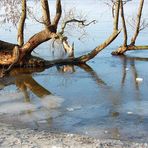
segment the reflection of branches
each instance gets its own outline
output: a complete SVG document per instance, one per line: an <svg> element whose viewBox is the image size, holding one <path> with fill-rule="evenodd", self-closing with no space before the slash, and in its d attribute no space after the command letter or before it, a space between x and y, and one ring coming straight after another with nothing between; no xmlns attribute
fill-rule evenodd
<svg viewBox="0 0 148 148"><path fill-rule="evenodd" d="M0 82L5 86L7 86L15 83L18 88L19 88L21 92L22 91L25 97L25 98L29 99L29 94L28 96L27 88L28 88L39 97L42 97L47 95L51 95L51 93L40 85L32 78L31 73L36 72L40 72L44 70L45 69L40 68L36 69L38 68L24 68L26 69L20 68L16 68L18 69L13 69L11 72L11 76L4 78L0 79Z"/></svg>
<svg viewBox="0 0 148 148"><path fill-rule="evenodd" d="M87 72L90 76L91 74L92 79L96 82L96 84L103 86L106 86L107 84L100 78L99 78L97 74L89 65L85 64L82 64L78 66L83 69L83 71L84 69L86 73Z"/></svg>
<svg viewBox="0 0 148 148"><path fill-rule="evenodd" d="M122 81L121 82L123 88L123 84L124 85L127 73L127 68L126 70L127 66L127 61L125 57L123 60L123 68L122 72L123 74Z"/></svg>
<svg viewBox="0 0 148 148"><path fill-rule="evenodd" d="M24 97L24 101L25 103L29 103L29 104L31 103L31 99L29 93L27 89L28 89L41 99L45 99L45 103L44 101L41 103L45 104L46 103L47 105L45 106L45 110L49 108L46 106L50 105L49 109L50 108L51 108L55 106L54 102L50 101L48 105L47 102L48 103L45 97L47 96L51 96L52 94L51 92L46 89L33 79L31 73L35 72L36 71L40 72L44 69L36 69L36 70L32 68L33 69L28 69L28 72L27 69L22 69L22 68L20 69L13 69L11 72L11 77L9 77L9 79L12 77L16 77L11 82L11 84L15 83L15 84L22 93L23 93ZM30 109L26 109L26 112L23 113L28 116L29 114L29 118L31 117L32 119L34 112L34 111ZM46 122L50 125L51 121L51 116L49 115L47 115L46 119L45 117ZM39 127L39 126L38 122L33 119L34 124L38 127ZM25 72L27 74L24 74ZM23 72L24 70L24 73Z"/></svg>
<svg viewBox="0 0 148 148"><path fill-rule="evenodd" d="M58 71L58 72L63 73L68 73L66 72L70 73L74 73L75 71L74 65L64 65L62 66L56 66Z"/></svg>
<svg viewBox="0 0 148 148"><path fill-rule="evenodd" d="M135 61L148 61L148 58L134 57L129 57L124 55L119 57L123 60L123 74L121 83L122 85L120 86L124 86L126 77L127 75L127 64L129 63L130 64L133 76L136 90L139 90L139 84L136 79L138 78L138 73L135 65Z"/></svg>
<svg viewBox="0 0 148 148"><path fill-rule="evenodd" d="M100 86L106 86L107 85L103 80L99 78L97 74L89 65L85 64L78 64L80 65L75 65L82 69L91 76L91 77L96 83L97 84ZM73 73L76 71L74 65L66 65L62 66L57 66L57 70L60 72L65 73L67 72L70 73L68 72Z"/></svg>
<svg viewBox="0 0 148 148"><path fill-rule="evenodd" d="M39 97L41 98L48 95L51 95L51 93L46 89L35 81L32 77L31 75L22 75L24 76L16 77L16 85L20 88L18 89L23 90L24 94L27 95L26 91L28 87L34 94L35 94Z"/></svg>
<svg viewBox="0 0 148 148"><path fill-rule="evenodd" d="M139 85L137 81L136 82L136 78L138 78L138 74L135 66L135 61L133 59L131 62L131 67L134 79L136 89L139 90Z"/></svg>
<svg viewBox="0 0 148 148"><path fill-rule="evenodd" d="M7 85L9 85L15 83L24 94L26 96L28 96L27 92L27 88L28 88L35 94L39 97L42 97L46 95L51 95L51 92L50 92L44 88L39 84L32 78L31 73L37 72L41 72L45 69L28 68L22 69L24 68L20 68L18 69L14 69L11 71L11 75L8 79L8 81L11 80L12 75L14 77L15 77L11 83L8 83L7 81ZM74 73L76 71L74 66L77 66L82 69L90 75L91 75L91 78L99 85L105 86L107 85L103 80L99 78L97 74L89 65L85 64L80 64L82 65L62 65L64 66L57 65L57 68L58 72L63 73ZM6 85L5 83L4 85Z"/></svg>

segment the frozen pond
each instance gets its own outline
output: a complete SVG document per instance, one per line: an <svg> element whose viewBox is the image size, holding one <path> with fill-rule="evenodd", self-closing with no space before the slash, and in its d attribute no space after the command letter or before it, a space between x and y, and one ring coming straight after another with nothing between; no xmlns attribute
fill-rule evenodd
<svg viewBox="0 0 148 148"><path fill-rule="evenodd" d="M53 67L49 69L37 69L29 68L25 70L20 68L15 69L11 72L11 76L4 78L0 78L0 122L4 123L8 123L20 128L25 127L42 130L48 130L60 132L66 132L90 135L91 136L102 138L108 138L128 140L148 141L148 91L148 68L148 51L136 51L128 52L125 56L117 57L111 56L110 53L120 45L122 41L122 33L116 41L86 65L82 65L81 67L68 65ZM79 2L78 0L71 2L67 0L63 0L63 4L65 8L74 8L78 3L77 11L85 11L88 16L88 20L97 19L97 24L86 27L87 35L81 42L74 36L70 36L70 42L75 41L76 55L79 55L89 51L100 43L109 35L112 30L112 25L110 12L110 8L103 3L103 1L91 0L84 1ZM48 59L52 59L52 51L50 41L38 47L36 51L39 55ZM7 30L9 28L3 26L0 30L0 34L6 34L0 38L0 39L15 43L16 41L15 37L16 31L15 29ZM40 24L31 21L26 29L26 39L40 29ZM138 36L137 44L146 44L148 29L146 29ZM130 12L136 12L137 4L138 0L135 0L127 5L126 9L129 10L127 16L133 15ZM51 0L51 11L55 3ZM129 29L130 34L132 35L132 29ZM148 6L147 1L144 7ZM76 30L75 34L80 35ZM144 16L148 15L145 11ZM56 49L57 53L60 50Z"/></svg>

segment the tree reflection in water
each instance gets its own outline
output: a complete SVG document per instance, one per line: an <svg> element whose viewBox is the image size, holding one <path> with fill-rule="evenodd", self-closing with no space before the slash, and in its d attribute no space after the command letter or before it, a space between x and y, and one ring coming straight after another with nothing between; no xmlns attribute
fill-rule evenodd
<svg viewBox="0 0 148 148"><path fill-rule="evenodd" d="M18 120L23 120L23 122L31 122L38 127L38 122L47 122L50 126L49 122L51 122L52 115L51 117L50 112L54 109L59 107L63 100L62 98L55 96L49 91L42 86L36 81L34 79L32 76L33 71L34 72L40 72L44 70L45 69L34 69L30 68L26 69L18 68L13 70L12 71L10 75L11 76L4 78L6 79L1 79L0 84L4 87L8 86L9 85L15 84L17 88L18 88L20 92L17 92L4 95L1 95L0 98L8 98L4 100L0 100L4 102L1 105L1 110L0 108L1 115L7 114L8 112L8 116L15 115L17 114L18 118ZM40 103L36 104L33 100L33 96L30 95L33 94L37 97L41 99ZM4 110L3 107L7 107ZM23 97L23 101L22 103L22 99ZM16 96L19 95L19 97ZM10 99L14 98L13 99L13 100ZM20 94L21 91L21 96Z"/></svg>
<svg viewBox="0 0 148 148"><path fill-rule="evenodd" d="M33 126L39 126L38 123L39 122L43 123L47 121L49 126L52 118L50 115L51 109L54 109L61 106L59 105L64 101L59 97L54 96L51 92L38 83L31 75L35 72L40 72L44 71L44 69L24 68L26 69L20 68L16 68L11 71L11 72L9 77L1 78L0 80L1 86L5 87L11 85L15 84L21 93L21 96L20 95L19 101L14 99L15 101L13 105L12 103L11 96L20 94L20 93L15 93L9 94L11 95L6 94L8 99L7 102L7 107L5 104L4 108L5 107L8 109L4 110L1 109L1 113L2 115L6 113L8 113L8 117L10 115L17 114L18 116L18 120L27 120L24 122L33 122ZM106 85L106 83L98 77L98 76L89 65L79 65L80 69L81 68L91 76L98 85ZM75 67L74 65L66 65L62 66L57 66L57 71L61 73L72 73L76 72ZM32 94L41 99L41 103L40 105L34 104L34 102L32 99ZM20 103L20 98L22 98L23 96L23 102ZM3 108L3 103L0 108ZM38 113L41 114L42 115L38 115ZM4 102L6 103L6 99ZM12 97L15 98L15 97L16 96ZM48 113L47 114L47 115L44 114ZM4 96L3 94L2 97ZM39 112L40 109L40 113Z"/></svg>
<svg viewBox="0 0 148 148"><path fill-rule="evenodd" d="M69 112L65 109L67 108L61 110L60 106L62 102L62 99L53 95L49 90L38 83L33 77L33 73L37 73L37 75L45 69L21 69L17 68L19 69L14 69L11 73L10 77L5 78L0 80L1 86L5 86L15 84L19 90L23 93L24 103L30 104L34 107L27 108L20 113L19 111L18 120L26 120L27 125L29 121L32 125L32 127L42 127L47 128L51 127L56 128L52 124L54 119L59 121L61 118L66 119L65 112ZM108 85L105 81L101 79L98 75L90 66L86 65L58 65L56 68L58 72L63 75L67 74L74 75L77 71L78 67L88 74L87 75L97 84L100 93L103 94L97 96L105 97L103 98L106 99L107 107L106 113L107 111L107 119L103 119L104 124L106 127L108 134L112 135L111 137L116 138L114 139L119 139L122 134L122 130L117 125L117 120L121 120L121 122L123 125L127 122L122 123L124 120L131 120L135 117L138 123L144 120L139 115L127 116L126 112L122 112L123 107L120 111L119 107L122 107L123 103L123 98L122 94L114 89L111 84ZM134 79L134 85L137 91L140 92L140 86L136 79L138 77L138 73L135 66L135 62L140 60L144 61L148 61L148 58L139 58L133 57L121 56L120 58L122 61L123 65L121 85L121 88L119 88L119 91L124 89L127 77L129 73L127 73L127 67L129 72L130 70L132 75ZM91 117L91 123L88 119L87 123L82 123L87 121L85 120L80 122L80 128L82 124L92 124L95 122L100 124L102 115L98 112L98 117ZM102 102L99 102L100 99L98 99L95 105L99 107ZM69 123L65 121L61 126L61 128L65 127ZM10 105L6 107L9 108L12 104L12 100L8 100ZM84 107L80 113L81 114L88 107ZM37 104L35 100L39 100L41 102ZM3 115L6 118L1 118L6 120L7 116ZM9 122L12 122L12 116ZM110 123L108 126L108 120ZM80 111L75 111L78 112ZM80 115L83 116L85 115Z"/></svg>

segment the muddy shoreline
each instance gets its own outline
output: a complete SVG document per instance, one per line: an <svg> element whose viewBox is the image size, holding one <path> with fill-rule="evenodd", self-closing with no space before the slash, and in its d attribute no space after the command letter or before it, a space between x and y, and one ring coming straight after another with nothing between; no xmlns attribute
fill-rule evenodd
<svg viewBox="0 0 148 148"><path fill-rule="evenodd" d="M136 148L148 148L148 142L146 143L131 142L125 141L116 140L106 139L97 139L81 135L72 134L62 133L49 132L45 131L40 131L28 129L17 129L7 124L1 124L0 122L0 147L7 148L11 147L16 148L22 147L23 148L39 148L43 147L50 148L80 148L78 147L85 148L97 148L95 147L102 148L131 148L129 147Z"/></svg>

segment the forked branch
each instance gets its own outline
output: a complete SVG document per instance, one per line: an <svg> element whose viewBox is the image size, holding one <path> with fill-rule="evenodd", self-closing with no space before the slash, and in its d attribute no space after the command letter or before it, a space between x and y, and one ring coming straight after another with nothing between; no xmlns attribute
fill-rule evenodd
<svg viewBox="0 0 148 148"><path fill-rule="evenodd" d="M63 31L59 32L63 34L66 27L69 23L78 23L85 27L86 26L88 26L93 23L96 23L96 20L94 20L88 23L84 23L87 21L85 20L71 19L72 20L65 21L62 26L61 30Z"/></svg>

